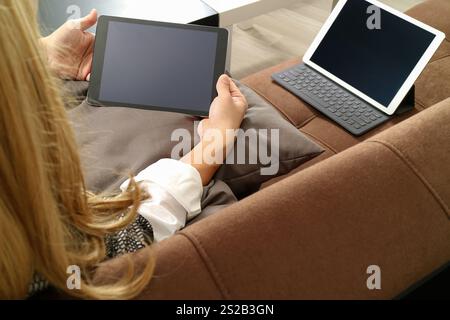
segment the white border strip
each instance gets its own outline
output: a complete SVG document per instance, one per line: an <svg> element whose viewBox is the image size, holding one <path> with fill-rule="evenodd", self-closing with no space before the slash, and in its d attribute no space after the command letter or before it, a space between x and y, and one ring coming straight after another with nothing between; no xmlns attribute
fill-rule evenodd
<svg viewBox="0 0 450 320"><path fill-rule="evenodd" d="M298 1L299 0L201 0L206 4L219 13L220 27L227 27L275 10L286 7Z"/></svg>

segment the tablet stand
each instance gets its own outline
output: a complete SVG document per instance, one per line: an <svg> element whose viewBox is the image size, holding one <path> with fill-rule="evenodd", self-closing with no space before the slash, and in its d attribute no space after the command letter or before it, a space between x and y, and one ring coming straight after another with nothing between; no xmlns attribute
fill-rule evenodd
<svg viewBox="0 0 450 320"><path fill-rule="evenodd" d="M412 86L412 87L394 114L397 115L401 115L405 113L413 110L415 106L415 85Z"/></svg>

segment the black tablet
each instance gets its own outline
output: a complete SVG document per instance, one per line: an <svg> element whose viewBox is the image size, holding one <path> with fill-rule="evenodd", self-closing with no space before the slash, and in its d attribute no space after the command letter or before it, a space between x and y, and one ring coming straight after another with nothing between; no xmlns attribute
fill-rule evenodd
<svg viewBox="0 0 450 320"><path fill-rule="evenodd" d="M88 99L88 103L99 106L110 106L129 107L153 110L176 112L201 116L208 115L210 104L217 95L216 84L219 77L225 72L225 68L228 40L228 30L219 28L139 20L107 16L101 16L98 21Z"/></svg>

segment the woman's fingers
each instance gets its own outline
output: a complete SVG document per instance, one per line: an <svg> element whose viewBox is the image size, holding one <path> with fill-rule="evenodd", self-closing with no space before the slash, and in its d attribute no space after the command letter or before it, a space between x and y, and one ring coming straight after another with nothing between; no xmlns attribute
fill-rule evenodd
<svg viewBox="0 0 450 320"><path fill-rule="evenodd" d="M201 137L199 138L203 138L203 137L205 130L207 130L209 123L210 120L207 118L205 119L203 119L199 124L197 129L198 135Z"/></svg>
<svg viewBox="0 0 450 320"><path fill-rule="evenodd" d="M243 95L239 88L237 86L234 81L230 80L230 92L233 98L234 97L243 97Z"/></svg>
<svg viewBox="0 0 450 320"><path fill-rule="evenodd" d="M98 15L96 9L93 9L88 15L80 19L76 20L80 30L85 31L93 26L97 23Z"/></svg>
<svg viewBox="0 0 450 320"><path fill-rule="evenodd" d="M242 107L248 108L248 106L246 98L239 88L237 86L234 81L230 80L230 86L231 96L233 100L236 104L237 106Z"/></svg>
<svg viewBox="0 0 450 320"><path fill-rule="evenodd" d="M221 97L226 97L231 95L230 91L230 87L231 83L230 78L226 75L222 75L219 79L216 86L218 94Z"/></svg>

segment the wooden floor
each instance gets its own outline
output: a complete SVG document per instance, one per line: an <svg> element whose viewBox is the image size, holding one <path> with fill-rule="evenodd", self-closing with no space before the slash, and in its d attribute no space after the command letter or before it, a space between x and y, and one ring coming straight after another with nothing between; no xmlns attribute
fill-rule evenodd
<svg viewBox="0 0 450 320"><path fill-rule="evenodd" d="M239 79L255 72L276 64L292 57L299 57L303 55L315 36L330 13L332 5L332 0L300 0L290 7L277 10L268 14L257 17L246 23L253 27L244 30L238 26L234 26L233 31L233 42L232 47L231 70L233 77ZM424 0L380 0L383 2L399 10L404 11Z"/></svg>

